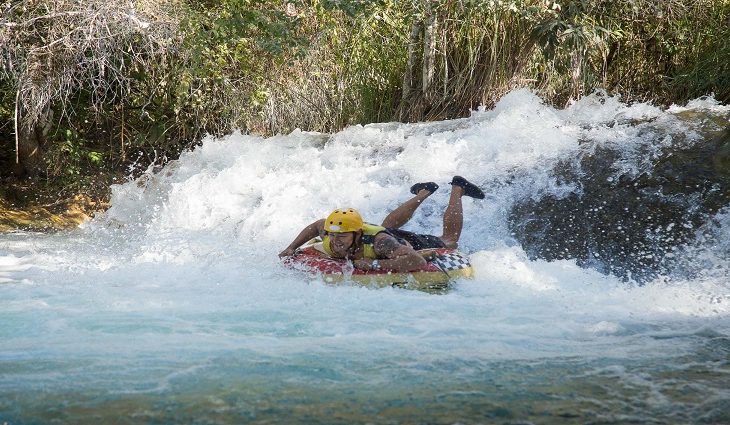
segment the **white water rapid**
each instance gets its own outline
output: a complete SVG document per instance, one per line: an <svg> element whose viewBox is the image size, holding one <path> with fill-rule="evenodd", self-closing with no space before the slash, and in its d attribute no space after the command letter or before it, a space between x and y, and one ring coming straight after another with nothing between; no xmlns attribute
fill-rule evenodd
<svg viewBox="0 0 730 425"><path fill-rule="evenodd" d="M651 143L642 137L642 121L694 141L696 130L677 116L682 112L701 110L726 116L730 109L706 98L667 111L645 104L625 105L615 98L595 94L559 111L524 89L507 94L493 110L474 112L470 118L434 123L357 125L333 135L298 132L266 139L238 134L208 141L157 173L113 188L112 209L75 231L52 234L15 233L0 235L0 423L726 423L730 422L730 265L730 209L721 210L713 219L710 241L686 248L706 270L687 279L663 275L640 286L570 261L531 260L509 230L509 209L520 200L580 191L578 184L558 181L551 172L557 162L579 157L588 145L616 147L626 154L619 174L639 169L645 159L633 154L637 146ZM476 277L456 282L444 295L393 288L377 289L352 285L330 286L318 278L282 268L277 256L303 227L339 207L356 207L369 222L379 223L387 213L409 197L408 189L414 182L435 181L441 188L422 205L405 229L439 235L452 175L459 174L485 188L486 200L464 199L465 224L460 248L471 257Z"/></svg>

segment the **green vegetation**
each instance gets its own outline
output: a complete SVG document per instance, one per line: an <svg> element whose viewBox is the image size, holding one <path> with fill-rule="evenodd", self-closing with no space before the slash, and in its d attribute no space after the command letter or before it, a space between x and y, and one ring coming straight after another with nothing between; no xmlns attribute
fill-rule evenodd
<svg viewBox="0 0 730 425"><path fill-rule="evenodd" d="M177 157L181 151L194 147L206 134L223 135L236 129L267 135L299 129L332 132L354 123L433 120L465 116L478 105L492 106L504 93L517 87L529 87L559 107L598 88L620 95L627 101L649 100L659 104L680 103L710 93L723 102L730 101L730 1L568 0L414 0L409 2L356 0L270 1L260 0L121 0L57 1L25 0L0 5L0 176L6 185L28 177L62 197L101 186L101 198L109 182Z"/></svg>

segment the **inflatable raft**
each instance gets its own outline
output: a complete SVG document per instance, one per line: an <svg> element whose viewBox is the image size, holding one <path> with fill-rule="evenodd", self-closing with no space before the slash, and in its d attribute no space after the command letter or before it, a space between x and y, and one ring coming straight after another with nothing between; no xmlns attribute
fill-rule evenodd
<svg viewBox="0 0 730 425"><path fill-rule="evenodd" d="M348 260L330 258L323 250L321 241L311 241L291 257L284 260L284 264L289 268L319 275L328 283L352 282L358 284L381 287L392 286L423 290L436 290L446 288L449 282L458 278L470 278L473 274L473 270L467 256L459 251L451 249L432 249L417 251L427 260L427 264L420 269L408 273L394 272L386 270L356 270Z"/></svg>

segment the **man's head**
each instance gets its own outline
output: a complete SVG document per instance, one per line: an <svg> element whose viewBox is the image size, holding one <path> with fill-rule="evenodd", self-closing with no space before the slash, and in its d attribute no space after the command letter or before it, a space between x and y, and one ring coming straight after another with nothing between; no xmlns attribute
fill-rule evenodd
<svg viewBox="0 0 730 425"><path fill-rule="evenodd" d="M342 208L334 211L325 219L324 228L330 239L330 247L333 253L338 257L346 257L352 254L358 247L362 230L363 222L362 218L358 212L351 208Z"/></svg>

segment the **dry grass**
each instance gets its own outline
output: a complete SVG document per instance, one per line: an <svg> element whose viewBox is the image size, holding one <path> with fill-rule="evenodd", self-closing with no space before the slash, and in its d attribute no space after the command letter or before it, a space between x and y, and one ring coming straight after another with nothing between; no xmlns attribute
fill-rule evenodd
<svg viewBox="0 0 730 425"><path fill-rule="evenodd" d="M73 115L73 98L82 87L90 94L90 103L83 106L98 109L124 95L128 87L130 70L136 67L144 67L153 61L177 40L178 19L172 1L86 0L82 2L70 0L39 1L29 0L16 3L2 10L0 21L0 73L15 82L17 89L16 111L18 120L29 129L40 121L49 121L49 106L56 101L62 108L56 113L66 117Z"/></svg>

